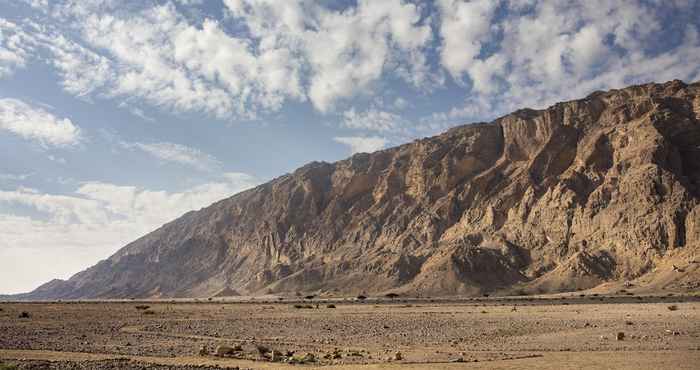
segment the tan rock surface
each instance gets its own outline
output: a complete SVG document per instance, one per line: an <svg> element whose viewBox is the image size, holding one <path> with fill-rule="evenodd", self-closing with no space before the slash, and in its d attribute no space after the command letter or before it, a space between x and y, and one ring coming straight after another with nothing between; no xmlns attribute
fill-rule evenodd
<svg viewBox="0 0 700 370"><path fill-rule="evenodd" d="M552 292L581 289L633 280L661 289L693 290L686 283L698 280L700 238L700 85L675 81L595 93L581 100L559 103L545 110L520 110L489 123L464 125L437 136L370 154L358 154L337 163L311 163L289 174L186 215L131 243L106 260L66 281L52 281L24 298L207 297L230 291L243 295L302 291L330 294L350 294L392 291L425 295ZM683 271L670 273L673 264L680 264Z"/></svg>

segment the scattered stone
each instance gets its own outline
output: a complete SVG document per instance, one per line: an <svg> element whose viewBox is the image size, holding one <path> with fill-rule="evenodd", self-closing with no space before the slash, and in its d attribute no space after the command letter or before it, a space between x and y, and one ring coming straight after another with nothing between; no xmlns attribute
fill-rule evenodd
<svg viewBox="0 0 700 370"><path fill-rule="evenodd" d="M216 347L215 351L215 355L221 357L230 356L228 355L233 355L236 351L233 347L225 345L220 345Z"/></svg>
<svg viewBox="0 0 700 370"><path fill-rule="evenodd" d="M310 353L298 353L300 354L295 354L288 360L289 362L301 364L315 362L316 360L314 354Z"/></svg>
<svg viewBox="0 0 700 370"><path fill-rule="evenodd" d="M624 332L618 332L616 335L616 340L620 341L624 340L625 336Z"/></svg>

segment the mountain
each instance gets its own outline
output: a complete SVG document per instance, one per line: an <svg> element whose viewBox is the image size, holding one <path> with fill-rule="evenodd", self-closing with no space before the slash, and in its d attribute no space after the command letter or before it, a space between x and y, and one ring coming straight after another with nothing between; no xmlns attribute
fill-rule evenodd
<svg viewBox="0 0 700 370"><path fill-rule="evenodd" d="M264 184L194 212L190 212L122 248L111 257L65 281L54 280L18 298L31 299L200 297L305 292L333 295L394 292L425 295L533 293L563 291L632 283L659 289L697 288L700 244L700 85L674 81L594 93L583 99L560 103L543 110L523 109L490 122L464 125L437 136L369 154L359 154L335 163L314 162Z"/></svg>

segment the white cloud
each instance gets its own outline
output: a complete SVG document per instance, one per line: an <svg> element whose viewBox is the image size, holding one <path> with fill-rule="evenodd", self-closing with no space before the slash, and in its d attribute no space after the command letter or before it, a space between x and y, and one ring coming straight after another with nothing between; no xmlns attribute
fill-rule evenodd
<svg viewBox="0 0 700 370"><path fill-rule="evenodd" d="M495 10L500 2L489 0L480 0L467 2L456 0L439 0L438 5L441 17L440 30L440 36L443 41L440 54L442 64L458 82L463 74L468 71L473 64L478 60L483 45L490 41L490 35L491 21Z"/></svg>
<svg viewBox="0 0 700 370"><path fill-rule="evenodd" d="M251 176L239 173L231 173L225 175L220 181L207 183L178 192L158 191L100 182L83 183L74 193L66 195L45 194L32 189L20 188L13 191L0 191L0 237L0 259L14 262L0 270L0 293L28 291L55 277L67 278L74 273L106 257L124 245L191 210L195 210L254 186L258 181ZM40 214L32 217L12 213L12 206L28 207Z"/></svg>
<svg viewBox="0 0 700 370"><path fill-rule="evenodd" d="M80 128L72 123L69 119L65 118L61 119L46 111L38 107L31 106L19 100L6 98L7 99L0 99L0 130L4 130L28 140L34 141L45 147L67 147L77 145L81 140L81 132Z"/></svg>
<svg viewBox="0 0 700 370"><path fill-rule="evenodd" d="M61 83L65 91L80 97L87 97L96 91L104 87L115 78L115 72L113 69L112 63L109 59L90 50L74 42L67 39L62 35L53 35L52 40L47 44L49 49L53 54L52 62L61 77Z"/></svg>
<svg viewBox="0 0 700 370"><path fill-rule="evenodd" d="M388 65L402 66L417 85L425 80L425 61L421 52L431 39L430 26L420 24L420 11L415 5L397 0L375 1L362 0L354 7L340 11L332 11L313 2L291 1L282 2L266 0L224 0L234 16L245 21L252 34L261 40L258 47L262 50L278 48L289 48L310 69L308 95L314 106L322 112L331 111L339 99L351 97L370 88L372 83L379 80Z"/></svg>
<svg viewBox="0 0 700 370"><path fill-rule="evenodd" d="M354 107L342 113L343 117L342 126L353 129L359 129L383 132L392 131L398 131L405 121L398 115L394 113L379 110L372 108L362 112L357 112Z"/></svg>
<svg viewBox="0 0 700 370"><path fill-rule="evenodd" d="M0 79L11 75L16 69L24 67L32 52L35 41L31 35L23 30L20 26L6 19L0 18Z"/></svg>
<svg viewBox="0 0 700 370"><path fill-rule="evenodd" d="M389 140L381 137L334 137L333 140L339 143L349 146L352 154L359 153L370 153L384 148Z"/></svg>
<svg viewBox="0 0 700 370"><path fill-rule="evenodd" d="M179 144L166 142L154 143L142 143L138 142L134 143L120 142L121 146L127 149L138 149L163 161L172 162L190 166L203 171L213 171L221 167L221 163L216 158L198 149Z"/></svg>
<svg viewBox="0 0 700 370"><path fill-rule="evenodd" d="M441 51L441 62L456 80L466 77L472 82L471 90L466 93L464 105L452 108L442 116L447 119L472 119L491 118L523 107L542 108L559 101L581 97L593 91L624 87L630 84L675 79L693 81L700 78L700 65L687 61L700 59L700 46L696 27L688 23L681 42L672 41L670 37L665 37L663 48L656 39L663 31L661 23L663 14L675 11L677 17L697 6L690 3L619 1L554 2L550 1L506 1L504 15L496 20L491 8L499 2L481 2L459 3L448 0L441 2L441 36L444 41ZM460 12L461 7L469 8L470 12Z"/></svg>

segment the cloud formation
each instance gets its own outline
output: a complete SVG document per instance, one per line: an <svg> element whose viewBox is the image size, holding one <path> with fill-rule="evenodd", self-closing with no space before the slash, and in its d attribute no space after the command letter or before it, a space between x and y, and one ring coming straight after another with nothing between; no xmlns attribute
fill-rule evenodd
<svg viewBox="0 0 700 370"><path fill-rule="evenodd" d="M0 99L0 129L11 133L27 140L33 141L46 148L51 147L68 147L76 145L80 142L82 137L80 128L72 123L70 119L66 118L59 118L41 108L30 105L22 101L15 99Z"/></svg>
<svg viewBox="0 0 700 370"><path fill-rule="evenodd" d="M31 5L62 23L42 26L31 20L22 25L6 20L0 21L0 78L23 66L42 49L48 52L65 90L79 97L130 98L163 109L184 112L202 112L220 118L254 119L280 110L286 103L309 103L321 114L349 110L356 96L382 96L382 86L388 80L400 81L416 91L429 92L445 87L445 74L463 90L463 103L452 108L466 120L526 106L541 107L557 99L582 95L590 91L646 81L676 78L691 80L700 78L698 63L687 63L700 57L697 25L687 15L700 11L697 2L637 1L633 0L570 2L499 0L379 1L360 0L333 7L323 1L223 0L222 18L192 17L183 9L205 6L201 1L166 1L155 4L131 1L126 3L103 0L82 1L64 0L52 3L32 1ZM661 28L671 13L680 21L671 32Z"/></svg>
<svg viewBox="0 0 700 370"><path fill-rule="evenodd" d="M179 144L167 142L151 143L142 143L138 142L132 143L122 141L120 144L124 148L133 150L138 149L160 160L167 162L172 162L193 167L199 170L206 171L213 171L221 168L221 162L214 157L198 149Z"/></svg>
<svg viewBox="0 0 700 370"><path fill-rule="evenodd" d="M333 140L339 143L346 145L350 147L351 154L362 153L370 153L384 148L389 140L381 137L334 137Z"/></svg>

